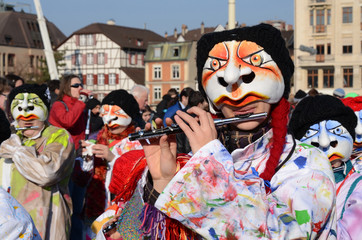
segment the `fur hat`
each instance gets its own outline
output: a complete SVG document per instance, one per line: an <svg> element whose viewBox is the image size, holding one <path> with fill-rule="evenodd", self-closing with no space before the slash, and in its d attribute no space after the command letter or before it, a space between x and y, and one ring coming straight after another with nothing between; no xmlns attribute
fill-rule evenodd
<svg viewBox="0 0 362 240"><path fill-rule="evenodd" d="M50 105L50 98L49 91L47 87L47 85L43 84L42 85L34 84L25 84L15 88L11 91L9 95L9 99L8 104L10 105L15 96L20 93L33 93L37 95L41 99L48 109L49 111Z"/></svg>
<svg viewBox="0 0 362 240"><path fill-rule="evenodd" d="M317 95L313 97L311 96L306 97L298 104L293 112L289 125L289 131L294 135L296 139L301 139L312 125L320 122L326 120L333 120L337 121L343 125L354 139L355 137L355 128L357 124L357 120L356 116L351 108L344 105L341 100L335 97L328 95Z"/></svg>
<svg viewBox="0 0 362 240"><path fill-rule="evenodd" d="M237 41L241 41L245 40L253 42L264 48L265 51L269 54L279 67L284 78L285 88L283 95L284 98L288 99L290 90L290 78L292 77L294 70L294 65L289 55L289 51L286 47L286 44L279 30L268 24L261 24L249 27L237 28L230 30L219 32L214 32L203 35L197 45L197 69L199 89L204 95L206 95L201 83L202 77L202 73L204 65L212 48L217 44L221 42L234 40Z"/></svg>
<svg viewBox="0 0 362 240"><path fill-rule="evenodd" d="M103 99L102 104L103 105L107 104L110 105L116 105L123 109L132 119L135 119L139 113L139 107L137 102L133 96L133 95L129 94L126 90L121 89L119 90L115 90L111 92Z"/></svg>

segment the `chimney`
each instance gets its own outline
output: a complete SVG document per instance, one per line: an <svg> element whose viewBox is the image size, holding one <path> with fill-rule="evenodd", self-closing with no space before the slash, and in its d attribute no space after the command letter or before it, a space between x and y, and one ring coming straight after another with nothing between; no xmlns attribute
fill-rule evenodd
<svg viewBox="0 0 362 240"><path fill-rule="evenodd" d="M186 24L185 33L186 35L188 32L188 28Z"/></svg>
<svg viewBox="0 0 362 240"><path fill-rule="evenodd" d="M204 26L204 22L201 23L201 29L200 27L201 33L201 35L203 35L205 31Z"/></svg>
<svg viewBox="0 0 362 240"><path fill-rule="evenodd" d="M231 30L229 29L234 29L235 27L235 0L229 0L228 3L228 9L229 11L228 16L229 14L228 19L228 29Z"/></svg>
<svg viewBox="0 0 362 240"><path fill-rule="evenodd" d="M110 25L115 25L115 20L113 19L111 19L107 21L107 24Z"/></svg>
<svg viewBox="0 0 362 240"><path fill-rule="evenodd" d="M174 38L178 39L177 38L177 34L178 36L177 32L177 28L175 28L174 31Z"/></svg>
<svg viewBox="0 0 362 240"><path fill-rule="evenodd" d="M186 27L186 25L184 24L182 24L182 33L181 33L183 37L185 35Z"/></svg>
<svg viewBox="0 0 362 240"><path fill-rule="evenodd" d="M166 32L165 31L164 38L167 38L168 37L168 33Z"/></svg>

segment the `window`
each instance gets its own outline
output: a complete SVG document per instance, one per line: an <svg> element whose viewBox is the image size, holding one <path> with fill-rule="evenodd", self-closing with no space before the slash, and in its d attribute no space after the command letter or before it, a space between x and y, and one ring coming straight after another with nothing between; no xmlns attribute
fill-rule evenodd
<svg viewBox="0 0 362 240"><path fill-rule="evenodd" d="M153 88L154 96L154 100L160 100L162 99L161 92L162 92L161 87L155 87Z"/></svg>
<svg viewBox="0 0 362 240"><path fill-rule="evenodd" d="M331 9L327 9L327 25L330 25L331 23Z"/></svg>
<svg viewBox="0 0 362 240"><path fill-rule="evenodd" d="M313 70L308 70L308 87L311 88L318 88L318 70L316 69L311 69Z"/></svg>
<svg viewBox="0 0 362 240"><path fill-rule="evenodd" d="M102 65L105 64L105 54L103 53L98 53L97 58L98 58L97 61L98 59L98 64Z"/></svg>
<svg viewBox="0 0 362 240"><path fill-rule="evenodd" d="M98 74L98 85L104 85L105 79L105 78L104 74Z"/></svg>
<svg viewBox="0 0 362 240"><path fill-rule="evenodd" d="M92 65L93 63L93 54L91 53L87 53L87 57L86 60L88 65Z"/></svg>
<svg viewBox="0 0 362 240"><path fill-rule="evenodd" d="M86 35L80 35L79 40L80 47L81 46L85 46L86 44Z"/></svg>
<svg viewBox="0 0 362 240"><path fill-rule="evenodd" d="M154 57L156 58L160 58L161 56L161 48L160 47L156 47L155 49L154 47Z"/></svg>
<svg viewBox="0 0 362 240"><path fill-rule="evenodd" d="M87 34L89 35L86 35L87 40L85 41L87 41L87 45L90 46L94 45L94 40L93 42L94 39L92 34Z"/></svg>
<svg viewBox="0 0 362 240"><path fill-rule="evenodd" d="M343 48L343 54L351 54L352 52L352 45L344 45Z"/></svg>
<svg viewBox="0 0 362 240"><path fill-rule="evenodd" d="M316 32L318 33L325 32L325 25L324 27L325 23L324 20L325 18L324 13L324 9L317 9L316 12Z"/></svg>
<svg viewBox="0 0 362 240"><path fill-rule="evenodd" d="M360 7L360 30L362 30L362 7Z"/></svg>
<svg viewBox="0 0 362 240"><path fill-rule="evenodd" d="M331 45L329 42L327 45L327 55L330 55L331 53Z"/></svg>
<svg viewBox="0 0 362 240"><path fill-rule="evenodd" d="M143 46L143 40L141 39L137 39L137 46Z"/></svg>
<svg viewBox="0 0 362 240"><path fill-rule="evenodd" d="M172 79L179 79L180 77L180 66L178 65L172 65Z"/></svg>
<svg viewBox="0 0 362 240"><path fill-rule="evenodd" d="M99 93L97 96L97 98L100 102L101 101L104 99L104 94L103 93Z"/></svg>
<svg viewBox="0 0 362 240"><path fill-rule="evenodd" d="M325 0L316 0L317 3L321 3L326 1Z"/></svg>
<svg viewBox="0 0 362 240"><path fill-rule="evenodd" d="M324 88L333 88L334 86L334 69L324 69L323 72L323 84Z"/></svg>
<svg viewBox="0 0 362 240"><path fill-rule="evenodd" d="M30 55L29 57L30 63L29 61L29 65L31 68L34 67L34 55Z"/></svg>
<svg viewBox="0 0 362 240"><path fill-rule="evenodd" d="M75 56L75 61L76 59L75 65L82 65L82 54L77 53Z"/></svg>
<svg viewBox="0 0 362 240"><path fill-rule="evenodd" d="M153 73L154 79L161 79L161 66L154 66L153 69Z"/></svg>
<svg viewBox="0 0 362 240"><path fill-rule="evenodd" d="M319 62L324 62L325 58L324 53L325 55L324 46L325 45L318 45L316 46L317 50L316 61Z"/></svg>
<svg viewBox="0 0 362 240"><path fill-rule="evenodd" d="M314 10L310 10L310 26L313 26L314 24Z"/></svg>
<svg viewBox="0 0 362 240"><path fill-rule="evenodd" d="M136 53L130 53L129 59L129 63L132 65L138 64L137 63L137 57Z"/></svg>
<svg viewBox="0 0 362 240"><path fill-rule="evenodd" d="M343 23L352 23L352 7L343 7L342 10L343 19Z"/></svg>
<svg viewBox="0 0 362 240"><path fill-rule="evenodd" d="M92 86L94 83L93 78L93 74L87 74L86 77L86 83L88 86Z"/></svg>
<svg viewBox="0 0 362 240"><path fill-rule="evenodd" d="M115 85L116 83L116 74L114 73L110 73L109 76L109 84L111 85Z"/></svg>
<svg viewBox="0 0 362 240"><path fill-rule="evenodd" d="M15 63L15 54L8 54L8 66L10 67L14 67Z"/></svg>
<svg viewBox="0 0 362 240"><path fill-rule="evenodd" d="M343 77L344 83L343 81L344 87L353 87L353 68L344 68L343 71Z"/></svg>
<svg viewBox="0 0 362 240"><path fill-rule="evenodd" d="M173 50L173 55L171 56L175 57L178 57L179 55L179 47L174 47Z"/></svg>

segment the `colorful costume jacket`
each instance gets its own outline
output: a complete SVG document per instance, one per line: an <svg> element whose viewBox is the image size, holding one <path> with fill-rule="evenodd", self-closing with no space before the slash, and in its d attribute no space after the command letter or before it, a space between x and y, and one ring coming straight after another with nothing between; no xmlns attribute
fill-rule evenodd
<svg viewBox="0 0 362 240"><path fill-rule="evenodd" d="M337 190L337 198L336 202L337 212L337 233L338 239L361 239L362 233L362 228L360 225L362 214L362 177L359 173L355 172L350 172L344 180L339 182L336 186Z"/></svg>
<svg viewBox="0 0 362 240"><path fill-rule="evenodd" d="M53 126L45 126L38 136L30 139L21 136L20 131L16 134L12 134L10 138L2 143L0 147L0 184L5 189L9 189L12 196L28 211L32 218L36 227L43 239L55 239L59 240L68 239L68 233L70 229L70 219L72 212L72 205L68 189L68 182L73 169L75 154L74 146L70 134L64 129Z"/></svg>
<svg viewBox="0 0 362 240"><path fill-rule="evenodd" d="M30 216L22 206L9 194L1 187L0 188L0 239L17 240L15 239L34 240L41 240L40 236Z"/></svg>
<svg viewBox="0 0 362 240"><path fill-rule="evenodd" d="M231 155L218 140L212 141L200 149L176 175L167 186L157 200L155 206L167 215L179 221L207 239L335 239L336 235L335 190L334 178L330 163L324 154L314 147L298 142L294 146L292 137L288 134L279 165L283 166L277 171L271 180L270 185L271 193L267 193L264 180L256 176L264 171L266 161L269 157L272 135L271 130L258 140L242 149L235 150ZM289 161L283 162L289 156Z"/></svg>

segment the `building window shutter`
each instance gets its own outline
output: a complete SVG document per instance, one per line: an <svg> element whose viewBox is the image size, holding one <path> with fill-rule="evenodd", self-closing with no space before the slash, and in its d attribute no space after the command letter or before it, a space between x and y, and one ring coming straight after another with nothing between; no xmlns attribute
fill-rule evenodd
<svg viewBox="0 0 362 240"><path fill-rule="evenodd" d="M104 64L107 64L108 60L108 55L106 52L104 55Z"/></svg>
<svg viewBox="0 0 362 240"><path fill-rule="evenodd" d="M93 44L96 45L96 34L93 34Z"/></svg>
<svg viewBox="0 0 362 240"><path fill-rule="evenodd" d="M83 60L82 58L82 64L86 64L87 62L87 56L88 55L84 54L82 56Z"/></svg>
<svg viewBox="0 0 362 240"><path fill-rule="evenodd" d="M129 65L130 63L131 65L131 54L128 54Z"/></svg>
<svg viewBox="0 0 362 240"><path fill-rule="evenodd" d="M136 52L135 57L135 65L137 65L139 53L138 55Z"/></svg>
<svg viewBox="0 0 362 240"><path fill-rule="evenodd" d="M94 64L98 64L98 54L96 53L95 52L93 56L94 58Z"/></svg>
<svg viewBox="0 0 362 240"><path fill-rule="evenodd" d="M82 75L83 80L83 84L86 84L87 82L87 77L84 73L84 75Z"/></svg>
<svg viewBox="0 0 362 240"><path fill-rule="evenodd" d="M76 63L76 56L74 53L72 56L71 62L72 60L72 65L75 65Z"/></svg>
<svg viewBox="0 0 362 240"><path fill-rule="evenodd" d="M119 76L120 75L116 74L116 84L119 84Z"/></svg>
<svg viewBox="0 0 362 240"><path fill-rule="evenodd" d="M94 85L97 85L98 83L98 78L97 74L94 74Z"/></svg>
<svg viewBox="0 0 362 240"><path fill-rule="evenodd" d="M144 66L144 54L141 55L142 66Z"/></svg>
<svg viewBox="0 0 362 240"><path fill-rule="evenodd" d="M109 83L109 74L105 74L105 85L108 85Z"/></svg>

